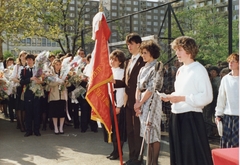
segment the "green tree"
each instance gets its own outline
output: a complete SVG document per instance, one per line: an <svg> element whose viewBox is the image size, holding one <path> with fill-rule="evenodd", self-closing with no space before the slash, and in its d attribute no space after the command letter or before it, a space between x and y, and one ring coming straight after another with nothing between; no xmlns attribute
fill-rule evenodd
<svg viewBox="0 0 240 165"><path fill-rule="evenodd" d="M22 10L21 5L21 1L13 0L1 0L0 3L0 60L4 59L3 58L3 50L2 45L3 43L13 39L14 40L22 30L25 26L26 13L29 11L25 10Z"/></svg>
<svg viewBox="0 0 240 165"><path fill-rule="evenodd" d="M193 2L191 1L188 6L187 6L180 11L175 12L178 19L184 31L184 35L189 36L195 38L199 46L200 50L196 59L204 64L204 65L208 63L216 65L218 61L225 61L228 55L228 18L226 13L222 12L218 12L214 6L207 6L194 8L190 7ZM238 50L238 44L239 40L238 35L238 30L237 26L239 22L236 20L234 20L233 33L233 50L236 51ZM176 22L172 20L172 36L175 38L181 35L178 29Z"/></svg>
<svg viewBox="0 0 240 165"><path fill-rule="evenodd" d="M10 51L6 51L4 52L3 53L3 59L7 59L9 57L13 57L15 60L16 58Z"/></svg>
<svg viewBox="0 0 240 165"><path fill-rule="evenodd" d="M75 4L78 3L77 9L75 13L71 12L70 8L71 0L54 0L56 1L48 0L22 0L24 7L31 11L29 18L28 26L23 32L25 37L37 36L46 38L56 42L60 45L63 53L71 53L75 54L77 50L81 44L81 39L82 31L86 28L90 28L84 25L84 16L90 12L94 9L98 9L98 5L94 6L90 6L93 8L90 11L86 12L86 6L89 1L87 0L75 0ZM84 42L90 42L90 37Z"/></svg>

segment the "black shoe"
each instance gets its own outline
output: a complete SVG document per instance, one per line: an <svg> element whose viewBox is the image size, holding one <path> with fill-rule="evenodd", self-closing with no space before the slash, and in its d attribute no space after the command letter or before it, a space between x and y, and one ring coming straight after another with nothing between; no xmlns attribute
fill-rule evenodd
<svg viewBox="0 0 240 165"><path fill-rule="evenodd" d="M108 158L111 160L116 160L120 157L117 155L113 155Z"/></svg>
<svg viewBox="0 0 240 165"><path fill-rule="evenodd" d="M59 132L59 134L64 134L64 132Z"/></svg>
<svg viewBox="0 0 240 165"><path fill-rule="evenodd" d="M123 165L131 165L132 162L134 162L130 159L131 160L126 161Z"/></svg>
<svg viewBox="0 0 240 165"><path fill-rule="evenodd" d="M54 131L55 135L59 135L59 132L55 132Z"/></svg>
<svg viewBox="0 0 240 165"><path fill-rule="evenodd" d="M37 136L41 136L40 132L35 132L34 134Z"/></svg>
<svg viewBox="0 0 240 165"><path fill-rule="evenodd" d="M113 154L113 152L106 157L107 158L109 159Z"/></svg>
<svg viewBox="0 0 240 165"><path fill-rule="evenodd" d="M24 137L27 137L32 135L32 133L28 132L26 133L25 133Z"/></svg>

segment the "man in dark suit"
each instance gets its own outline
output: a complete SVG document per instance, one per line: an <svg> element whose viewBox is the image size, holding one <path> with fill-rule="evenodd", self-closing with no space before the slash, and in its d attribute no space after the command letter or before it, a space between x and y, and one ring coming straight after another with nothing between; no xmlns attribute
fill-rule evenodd
<svg viewBox="0 0 240 165"><path fill-rule="evenodd" d="M126 86L125 87L125 100L126 116L126 120L127 134L129 150L129 160L123 164L128 165L141 165L142 161L142 157L140 161L138 158L140 152L142 140L142 137L140 137L140 123L139 119L135 114L134 107L135 101L136 103L135 95L137 83L137 78L139 71L145 64L145 63L140 55L139 48L141 44L142 41L140 36L136 33L132 33L126 36L126 43L128 47L129 52L133 55L132 56L127 63L125 70L124 79L123 77Z"/></svg>
<svg viewBox="0 0 240 165"><path fill-rule="evenodd" d="M40 131L39 133L40 125L40 99L39 97L35 97L35 94L30 89L30 85L33 80L36 84L41 84L42 82L37 78L33 76L33 68L34 64L35 56L31 54L27 54L26 57L27 66L26 68L21 70L20 79L20 83L22 86L23 84L25 89L24 96L24 105L26 113L25 119L26 121L26 134L23 136L27 137L33 134L31 133L33 133L37 136L41 136ZM32 122L34 123L33 127L33 131L32 128Z"/></svg>

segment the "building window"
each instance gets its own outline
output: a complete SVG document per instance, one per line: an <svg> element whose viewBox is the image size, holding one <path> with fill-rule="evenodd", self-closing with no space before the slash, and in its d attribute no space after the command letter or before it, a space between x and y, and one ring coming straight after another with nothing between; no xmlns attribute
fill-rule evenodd
<svg viewBox="0 0 240 165"><path fill-rule="evenodd" d="M155 26L158 26L158 22L153 22L154 27Z"/></svg>
<svg viewBox="0 0 240 165"><path fill-rule="evenodd" d="M47 39L47 46L50 47L51 47L51 40Z"/></svg>
<svg viewBox="0 0 240 165"><path fill-rule="evenodd" d="M117 3L117 0L112 0L112 3Z"/></svg>
<svg viewBox="0 0 240 165"><path fill-rule="evenodd" d="M154 8L153 13L158 13L158 11L159 10L155 9Z"/></svg>
<svg viewBox="0 0 240 165"><path fill-rule="evenodd" d="M75 8L72 6L70 7L70 11L74 11Z"/></svg>
<svg viewBox="0 0 240 165"><path fill-rule="evenodd" d="M26 45L29 46L31 45L31 38L27 38Z"/></svg>
<svg viewBox="0 0 240 165"><path fill-rule="evenodd" d="M37 38L37 46L41 46L41 42L42 42L41 38Z"/></svg>
<svg viewBox="0 0 240 165"><path fill-rule="evenodd" d="M32 38L32 46L36 46L36 38Z"/></svg>
<svg viewBox="0 0 240 165"><path fill-rule="evenodd" d="M137 25L138 24L138 20L134 20L133 23L133 24Z"/></svg>
<svg viewBox="0 0 240 165"><path fill-rule="evenodd" d="M56 42L52 42L52 47L56 47Z"/></svg>
<svg viewBox="0 0 240 165"><path fill-rule="evenodd" d="M134 31L137 32L138 31L138 27L134 27Z"/></svg>
<svg viewBox="0 0 240 165"><path fill-rule="evenodd" d="M138 18L138 15L134 15L133 18Z"/></svg>
<svg viewBox="0 0 240 165"><path fill-rule="evenodd" d="M239 5L235 5L234 8L235 10L239 10Z"/></svg>
<svg viewBox="0 0 240 165"><path fill-rule="evenodd" d="M112 6L113 11L114 10L117 10L117 6Z"/></svg>
<svg viewBox="0 0 240 165"><path fill-rule="evenodd" d="M133 3L134 5L138 5L138 1L134 1Z"/></svg>
<svg viewBox="0 0 240 165"><path fill-rule="evenodd" d="M116 12L112 12L112 16L116 17L117 15L117 13Z"/></svg>
<svg viewBox="0 0 240 165"><path fill-rule="evenodd" d="M135 7L133 10L134 11L138 11L138 8Z"/></svg>
<svg viewBox="0 0 240 165"><path fill-rule="evenodd" d="M198 5L201 7L205 6L204 2L203 2Z"/></svg>
<svg viewBox="0 0 240 165"><path fill-rule="evenodd" d="M22 45L24 45L25 47L26 43L26 39L22 39L21 41Z"/></svg>
<svg viewBox="0 0 240 165"><path fill-rule="evenodd" d="M207 1L207 5L212 5L212 1Z"/></svg>
<svg viewBox="0 0 240 165"><path fill-rule="evenodd" d="M131 11L131 7L126 7L126 11Z"/></svg>
<svg viewBox="0 0 240 165"><path fill-rule="evenodd" d="M46 46L46 38L42 38L42 46Z"/></svg>
<svg viewBox="0 0 240 165"><path fill-rule="evenodd" d="M151 22L147 22L147 25L151 25Z"/></svg>
<svg viewBox="0 0 240 165"><path fill-rule="evenodd" d="M153 18L154 20L158 20L158 16L154 15Z"/></svg>
<svg viewBox="0 0 240 165"><path fill-rule="evenodd" d="M128 0L126 3L126 4L131 5L131 1Z"/></svg>

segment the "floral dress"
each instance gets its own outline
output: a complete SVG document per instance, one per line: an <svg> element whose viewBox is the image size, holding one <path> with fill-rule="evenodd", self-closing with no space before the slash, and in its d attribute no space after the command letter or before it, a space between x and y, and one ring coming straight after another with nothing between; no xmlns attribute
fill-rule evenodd
<svg viewBox="0 0 240 165"><path fill-rule="evenodd" d="M150 133L150 139L147 139L147 134L145 135L145 139L147 143L150 142L148 143L160 142L161 138L161 120L162 106L162 102L157 94L155 90L157 85L162 87L163 81L163 73L162 68L159 72L155 72L155 65L157 64L157 60L155 60L150 63L145 64L145 66L141 68L140 72L139 72L137 84L137 89L141 91L141 96L139 97L143 97L143 96L146 91L147 90L152 92L153 94L149 99L145 101L145 102L141 107L142 114L139 116L141 124L140 136L144 138L144 133L146 133L146 123L149 112L149 118L148 122L151 122Z"/></svg>

